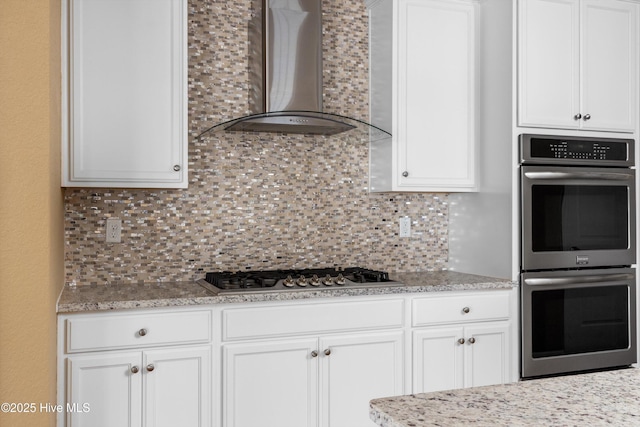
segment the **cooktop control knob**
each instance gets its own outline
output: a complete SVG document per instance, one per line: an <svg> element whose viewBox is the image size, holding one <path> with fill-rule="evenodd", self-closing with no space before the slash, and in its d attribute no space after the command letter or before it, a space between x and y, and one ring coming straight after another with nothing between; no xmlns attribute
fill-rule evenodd
<svg viewBox="0 0 640 427"><path fill-rule="evenodd" d="M298 278L297 283L297 285L301 287L306 287L308 284L307 280L304 275L302 275Z"/></svg>
<svg viewBox="0 0 640 427"><path fill-rule="evenodd" d="M308 283L312 286L316 287L320 286L320 280L316 274L314 274Z"/></svg>
<svg viewBox="0 0 640 427"><path fill-rule="evenodd" d="M291 275L287 276L283 281L283 285L290 288L294 286L295 284L295 282Z"/></svg>
<svg viewBox="0 0 640 427"><path fill-rule="evenodd" d="M326 286L333 286L334 282L333 278L328 274L327 274L323 280L322 283Z"/></svg>
<svg viewBox="0 0 640 427"><path fill-rule="evenodd" d="M341 286L345 285L346 282L344 277L341 273L336 277L335 282L337 285Z"/></svg>

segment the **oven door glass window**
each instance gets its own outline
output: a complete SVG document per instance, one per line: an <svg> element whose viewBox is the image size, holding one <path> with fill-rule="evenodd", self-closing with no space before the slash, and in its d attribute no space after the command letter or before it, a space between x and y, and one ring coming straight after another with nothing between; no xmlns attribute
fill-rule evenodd
<svg viewBox="0 0 640 427"><path fill-rule="evenodd" d="M536 291L532 292L531 310L532 316L532 357L537 358L622 349L629 348L629 288L625 285L614 286L592 287Z"/></svg>
<svg viewBox="0 0 640 427"><path fill-rule="evenodd" d="M532 224L532 252L626 249L629 245L628 236L628 203L628 186L620 186L554 185L533 185L531 194Z"/></svg>

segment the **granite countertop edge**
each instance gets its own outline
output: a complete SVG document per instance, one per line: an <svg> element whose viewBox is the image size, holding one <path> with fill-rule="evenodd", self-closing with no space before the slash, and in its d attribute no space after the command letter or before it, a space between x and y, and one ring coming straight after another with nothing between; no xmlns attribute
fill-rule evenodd
<svg viewBox="0 0 640 427"><path fill-rule="evenodd" d="M640 392L640 369L627 368L536 379L506 384L391 397L375 399L370 402L370 419L379 427L440 426L448 425L501 426L552 426L638 425L640 421L640 407L637 403Z"/></svg>
<svg viewBox="0 0 640 427"><path fill-rule="evenodd" d="M285 301L321 298L375 295L383 295L492 289L509 289L519 285L514 281L450 271L434 271L428 272L391 273L390 278L398 283L389 286L381 285L352 289L334 289L231 294L217 294L193 281L172 281L148 283L118 283L99 285L64 285L57 303L57 314L70 313L145 308L177 307L233 303L261 302L270 301Z"/></svg>

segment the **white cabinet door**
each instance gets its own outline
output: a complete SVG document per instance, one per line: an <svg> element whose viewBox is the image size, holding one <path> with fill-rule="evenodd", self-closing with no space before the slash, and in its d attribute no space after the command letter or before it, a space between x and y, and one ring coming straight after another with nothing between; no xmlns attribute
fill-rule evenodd
<svg viewBox="0 0 640 427"><path fill-rule="evenodd" d="M638 30L637 26L638 4L616 0L520 0L518 12L518 124L522 126L613 131L634 131L637 121L637 80Z"/></svg>
<svg viewBox="0 0 640 427"><path fill-rule="evenodd" d="M441 327L443 328L422 329L413 332L413 393L418 393L456 389L464 387L464 378L462 369L464 353L464 342L458 341L464 339L464 331L462 327Z"/></svg>
<svg viewBox="0 0 640 427"><path fill-rule="evenodd" d="M145 389L144 400L145 416L145 427L207 427L211 425L211 351L208 346L198 348L180 348L146 351L143 355L143 374Z"/></svg>
<svg viewBox="0 0 640 427"><path fill-rule="evenodd" d="M393 134L389 140L372 141L370 148L370 191L475 191L476 187L476 27L476 2L467 0L380 0L369 4L369 16L371 28L370 46L371 116L374 123Z"/></svg>
<svg viewBox="0 0 640 427"><path fill-rule="evenodd" d="M474 118L474 66L475 62L474 11L472 3L468 2L432 0L405 0L399 2L398 37L398 107L396 128L398 143L398 183L401 188L421 187L444 188L469 188L475 185Z"/></svg>
<svg viewBox="0 0 640 427"><path fill-rule="evenodd" d="M229 344L223 345L223 388L222 392L223 406L223 426L228 427L305 427L317 426L318 388L318 364L317 339L291 339L293 340Z"/></svg>
<svg viewBox="0 0 640 427"><path fill-rule="evenodd" d="M465 387L473 387L505 383L509 381L510 366L509 361L510 342L509 337L509 325L506 321L497 323L479 324L475 326L469 326L464 328L465 344L464 350L465 354Z"/></svg>
<svg viewBox="0 0 640 427"><path fill-rule="evenodd" d="M525 0L519 2L518 41L519 75L519 104L518 117L520 126L542 126L566 128L578 128L581 122L573 117L580 112L579 53L579 0Z"/></svg>
<svg viewBox="0 0 640 427"><path fill-rule="evenodd" d="M63 9L63 71L63 186L104 187L149 187L186 188L187 184L187 13L186 0L63 0Z"/></svg>
<svg viewBox="0 0 640 427"><path fill-rule="evenodd" d="M403 355L404 335L402 331L351 335L320 338L319 355L321 361L322 380L320 393L322 402L321 421L320 425L324 427L371 427L369 415L369 400L387 396L400 395L404 393L404 360Z"/></svg>
<svg viewBox="0 0 640 427"><path fill-rule="evenodd" d="M67 427L142 427L142 377L143 373L141 365L142 360L140 351L128 353L86 355L72 356L67 359L67 405L72 405L80 410L67 412ZM86 404L89 411L83 411Z"/></svg>
<svg viewBox="0 0 640 427"><path fill-rule="evenodd" d="M637 16L638 5L624 1L582 0L581 19L581 34L582 104L581 110L583 117L582 124L584 129L633 131L636 123L637 86L638 72L636 63L638 44ZM591 119L585 120L588 115Z"/></svg>

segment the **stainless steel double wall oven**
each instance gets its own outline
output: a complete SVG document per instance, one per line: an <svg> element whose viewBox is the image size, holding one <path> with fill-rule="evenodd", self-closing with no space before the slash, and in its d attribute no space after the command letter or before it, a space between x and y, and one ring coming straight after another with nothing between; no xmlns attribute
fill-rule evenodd
<svg viewBox="0 0 640 427"><path fill-rule="evenodd" d="M634 267L636 256L634 141L625 139L573 137L525 134L520 136L521 230L521 292L522 360L521 373L524 378L630 365L636 362L636 279Z"/></svg>

